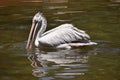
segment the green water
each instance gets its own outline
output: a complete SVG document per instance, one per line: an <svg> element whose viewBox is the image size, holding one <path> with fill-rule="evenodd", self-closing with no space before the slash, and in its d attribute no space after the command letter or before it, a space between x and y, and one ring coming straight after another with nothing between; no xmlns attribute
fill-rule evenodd
<svg viewBox="0 0 120 80"><path fill-rule="evenodd" d="M17 1L13 0L4 1L1 0L0 3L0 80L74 80L120 80L120 25L120 0L25 0ZM49 49L44 50L46 51L41 51L37 49L36 49L32 52L26 52L25 47L29 32L31 25L31 20L34 14L39 11L43 13L45 13L44 14L48 21L48 25L47 30L51 29L61 24L66 23L71 23L75 26L81 29L86 31L91 37L91 40L98 43L98 45L94 47L82 47L78 49L66 50L54 50L50 51Z"/></svg>

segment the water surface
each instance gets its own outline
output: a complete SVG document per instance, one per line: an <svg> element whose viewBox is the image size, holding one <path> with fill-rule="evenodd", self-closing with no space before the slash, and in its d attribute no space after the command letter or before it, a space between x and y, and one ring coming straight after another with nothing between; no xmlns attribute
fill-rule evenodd
<svg viewBox="0 0 120 80"><path fill-rule="evenodd" d="M120 30L120 1L118 0L62 0L19 0L21 1L13 0L1 0L0 3L0 80L56 80L74 80L72 79L79 80L119 80L120 78L120 68L119 70L120 65L119 60L120 62ZM25 49L26 41L28 37L29 32L31 25L31 20L34 14L38 12L38 11L43 12L48 21L48 25L47 30L54 28L59 25L65 23L71 23L75 26L81 29L86 31L91 37L91 40L97 42L98 44L97 46L91 47L82 47L77 49L67 50L49 50L51 49L42 50L36 49L32 52L27 52Z"/></svg>

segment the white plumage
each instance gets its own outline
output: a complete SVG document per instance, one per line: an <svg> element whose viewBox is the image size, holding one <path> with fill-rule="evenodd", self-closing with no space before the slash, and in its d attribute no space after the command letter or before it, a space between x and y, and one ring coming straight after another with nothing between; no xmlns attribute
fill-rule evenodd
<svg viewBox="0 0 120 80"><path fill-rule="evenodd" d="M40 37L36 38L39 39L37 40L43 43L46 43L52 45L52 46L66 43L71 43L69 42L75 41L84 40L82 39L87 40L89 39L89 37L85 32L81 30L77 31L78 29L74 27L72 26L74 25L68 24L64 24L52 30L45 33Z"/></svg>
<svg viewBox="0 0 120 80"><path fill-rule="evenodd" d="M47 22L45 18L41 13L37 13L33 18L33 24L31 30L33 32L29 32L32 34L29 35L27 47L28 49L30 45L31 46L34 42L35 40L35 46L39 47L50 46L58 48L71 48L73 46L78 46L76 47L81 46L92 45L96 45L96 43L95 42L91 42L90 39L89 35L85 33L86 32L75 27L71 24L63 24L59 26L44 33L43 33L45 30L47 26ZM40 27L40 23L41 23L41 27L40 30L38 30L37 34L36 32L38 27Z"/></svg>

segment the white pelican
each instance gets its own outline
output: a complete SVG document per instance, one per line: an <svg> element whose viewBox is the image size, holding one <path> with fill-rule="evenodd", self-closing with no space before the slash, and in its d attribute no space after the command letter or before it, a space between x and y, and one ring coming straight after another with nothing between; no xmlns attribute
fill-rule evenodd
<svg viewBox="0 0 120 80"><path fill-rule="evenodd" d="M28 40L27 44L26 49L32 49L32 46L35 45L37 47L44 47L48 46L58 48L62 48L71 49L73 47L86 46L91 45L95 45L98 43L92 42L91 43L90 39L89 35L85 33L86 32L75 27L71 24L63 24L59 26L44 33L44 32L46 29L47 25L47 21L43 15L41 15L43 14L39 12L33 17L32 24L32 25L28 39Z"/></svg>

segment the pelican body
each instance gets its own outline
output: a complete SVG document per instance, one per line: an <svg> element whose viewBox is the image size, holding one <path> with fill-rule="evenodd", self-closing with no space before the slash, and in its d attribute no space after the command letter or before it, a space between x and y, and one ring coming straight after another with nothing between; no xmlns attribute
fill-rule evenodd
<svg viewBox="0 0 120 80"><path fill-rule="evenodd" d="M92 42L91 43L90 36L86 33L84 33L86 32L75 27L71 24L63 24L55 28L45 32L47 25L47 21L45 17L44 17L42 13L38 12L39 13L36 13L34 17L33 17L31 30L30 31L27 44L26 48L28 49L32 49L32 46L35 45L37 47L45 47L47 46L57 48L62 48L71 49L72 47L87 46L91 45L95 45L98 43Z"/></svg>

